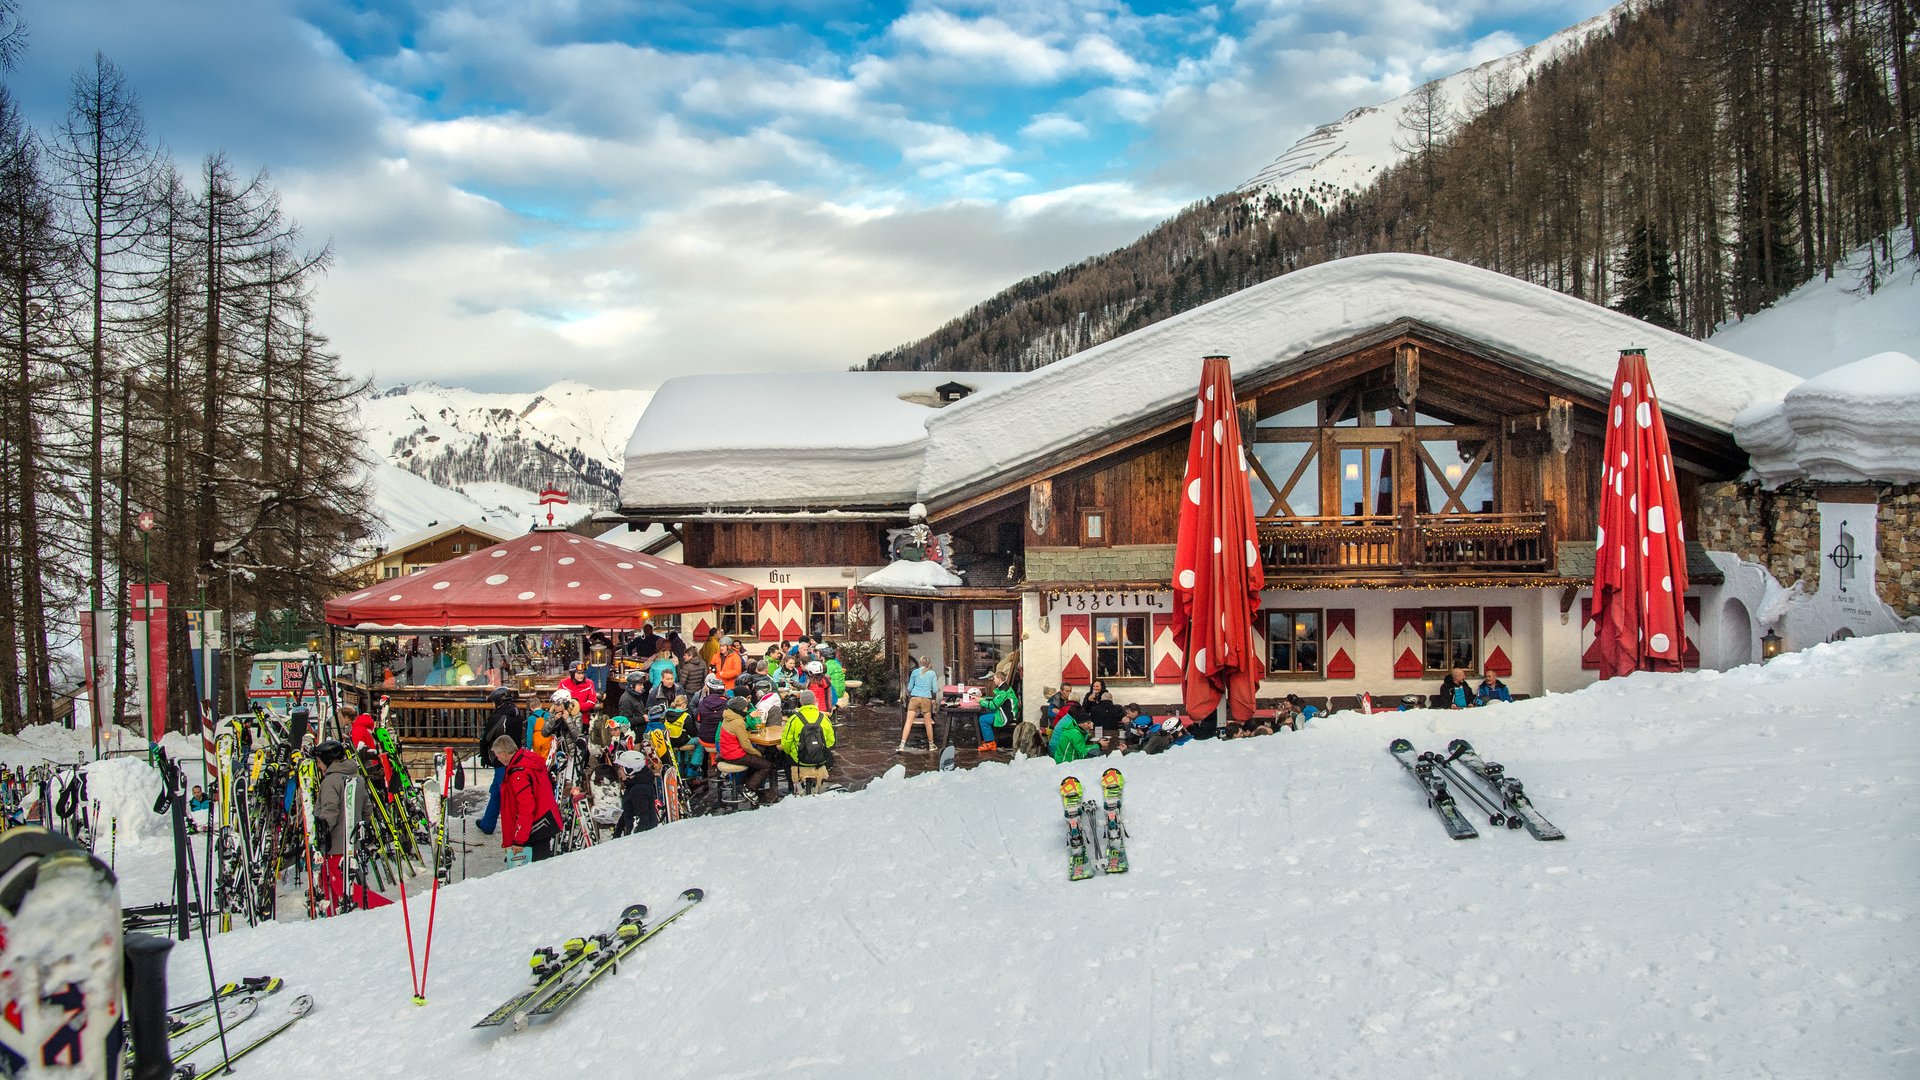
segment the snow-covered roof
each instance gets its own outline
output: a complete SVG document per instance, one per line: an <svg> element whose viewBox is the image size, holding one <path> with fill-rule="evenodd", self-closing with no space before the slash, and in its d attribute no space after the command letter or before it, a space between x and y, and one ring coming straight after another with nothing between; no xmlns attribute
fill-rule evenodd
<svg viewBox="0 0 1920 1080"><path fill-rule="evenodd" d="M1884 481L1903 484L1920 481L1920 361L1900 352L1883 352L1820 374L1787 391L1781 399L1757 404L1736 416L1734 426L1736 438L1749 454L1753 471L1771 486L1798 478L1836 482Z"/></svg>
<svg viewBox="0 0 1920 1080"><path fill-rule="evenodd" d="M626 448L620 503L628 507L760 507L911 502L920 472L928 418L938 415L936 386L955 381L981 394L1011 385L1028 376L1008 373L853 371L685 376L664 382L641 415Z"/></svg>
<svg viewBox="0 0 1920 1080"><path fill-rule="evenodd" d="M496 543L509 539L514 533L502 529L495 525L476 521L435 522L427 527L382 541L380 557L434 541L462 529L478 534Z"/></svg>
<svg viewBox="0 0 1920 1080"><path fill-rule="evenodd" d="M858 580L856 587L866 592L883 593L904 593L912 595L934 595L939 588L961 586L965 584L963 579L937 562L930 560L896 560L881 569Z"/></svg>
<svg viewBox="0 0 1920 1080"><path fill-rule="evenodd" d="M1228 355L1237 381L1282 373L1313 351L1407 318L1517 356L1604 399L1609 392L1621 348L1643 346L1665 411L1728 432L1735 414L1756 401L1777 400L1801 380L1789 373L1541 286L1449 260L1413 254L1372 254L1318 264L1264 282L1049 365L995 393L962 400L932 416L919 493L935 500L997 476L1053 451L1077 445L1129 420L1155 415L1193 399L1203 356Z"/></svg>

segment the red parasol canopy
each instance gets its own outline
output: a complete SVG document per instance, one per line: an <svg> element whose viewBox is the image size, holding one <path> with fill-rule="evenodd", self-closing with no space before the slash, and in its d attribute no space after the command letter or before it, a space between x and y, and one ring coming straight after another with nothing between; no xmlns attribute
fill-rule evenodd
<svg viewBox="0 0 1920 1080"><path fill-rule="evenodd" d="M326 618L329 625L396 629L585 627L628 630L642 626L650 616L705 610L734 603L754 593L750 585L560 530L537 529L522 536L326 602Z"/></svg>
<svg viewBox="0 0 1920 1080"><path fill-rule="evenodd" d="M1232 381L1227 357L1205 357L1184 482L1173 583L1175 639L1184 657L1184 705L1195 719L1212 715L1225 695L1235 719L1251 717L1265 664L1252 642L1251 626L1266 580L1256 540L1246 457L1241 442Z"/></svg>
<svg viewBox="0 0 1920 1080"><path fill-rule="evenodd" d="M1607 678L1639 670L1679 671L1684 643L1684 594L1688 586L1682 517L1666 429L1642 350L1622 351L1610 402L1603 463L1593 591L1595 638L1584 657Z"/></svg>

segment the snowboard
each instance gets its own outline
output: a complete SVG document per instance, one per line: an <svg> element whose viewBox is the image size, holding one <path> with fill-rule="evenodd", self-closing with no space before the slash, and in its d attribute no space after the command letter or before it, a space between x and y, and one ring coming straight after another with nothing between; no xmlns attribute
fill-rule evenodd
<svg viewBox="0 0 1920 1080"><path fill-rule="evenodd" d="M104 863L62 836L40 826L19 826L0 836L0 1017L0 1076L114 1076L122 1053L122 930L117 879Z"/></svg>

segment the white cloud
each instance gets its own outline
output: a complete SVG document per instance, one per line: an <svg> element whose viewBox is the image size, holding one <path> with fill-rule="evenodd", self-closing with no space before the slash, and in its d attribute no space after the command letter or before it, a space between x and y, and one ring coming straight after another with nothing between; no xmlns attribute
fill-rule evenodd
<svg viewBox="0 0 1920 1080"><path fill-rule="evenodd" d="M1088 127L1079 121L1060 113L1045 113L1034 117L1020 132L1022 137L1037 141L1052 141L1071 138L1083 138L1089 134Z"/></svg>

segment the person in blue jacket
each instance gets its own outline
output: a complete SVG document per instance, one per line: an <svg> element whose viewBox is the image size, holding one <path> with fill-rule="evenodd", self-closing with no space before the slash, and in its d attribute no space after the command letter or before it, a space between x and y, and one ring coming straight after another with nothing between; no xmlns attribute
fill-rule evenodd
<svg viewBox="0 0 1920 1080"><path fill-rule="evenodd" d="M1483 677L1476 691L1476 705L1484 706L1494 701L1512 702L1511 693L1504 683L1491 673L1486 673Z"/></svg>

